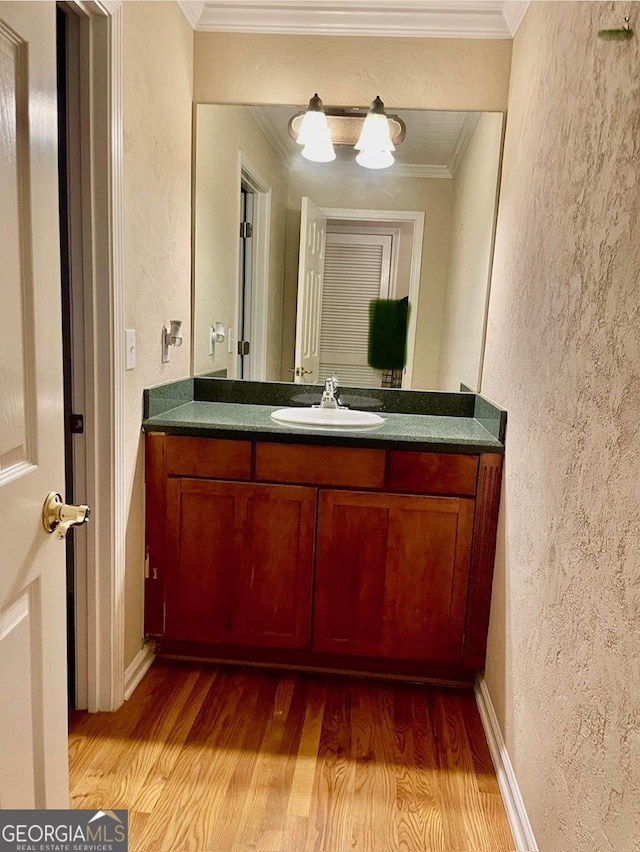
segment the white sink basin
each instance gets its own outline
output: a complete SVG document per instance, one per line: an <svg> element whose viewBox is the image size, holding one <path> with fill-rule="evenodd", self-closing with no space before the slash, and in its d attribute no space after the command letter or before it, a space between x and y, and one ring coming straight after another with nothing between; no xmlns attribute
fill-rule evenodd
<svg viewBox="0 0 640 852"><path fill-rule="evenodd" d="M303 408L282 408L271 413L272 419L283 424L310 428L360 430L373 429L380 427L384 422L383 418L373 413L347 409L337 409Z"/></svg>

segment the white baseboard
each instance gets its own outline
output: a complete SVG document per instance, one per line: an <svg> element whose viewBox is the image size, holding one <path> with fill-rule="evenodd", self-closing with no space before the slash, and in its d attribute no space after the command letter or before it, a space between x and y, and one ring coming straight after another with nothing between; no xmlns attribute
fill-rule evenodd
<svg viewBox="0 0 640 852"><path fill-rule="evenodd" d="M129 699L144 676L149 669L155 657L155 643L151 641L145 643L134 659L125 670L124 697L125 701Z"/></svg>
<svg viewBox="0 0 640 852"><path fill-rule="evenodd" d="M507 815L516 845L517 852L538 852L538 848L511 762L484 677L480 676L477 680L475 688L476 701L496 773L497 779Z"/></svg>

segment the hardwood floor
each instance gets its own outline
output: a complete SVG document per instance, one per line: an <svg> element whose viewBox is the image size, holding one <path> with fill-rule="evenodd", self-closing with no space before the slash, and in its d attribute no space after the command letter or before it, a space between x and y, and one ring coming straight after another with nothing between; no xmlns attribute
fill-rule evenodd
<svg viewBox="0 0 640 852"><path fill-rule="evenodd" d="M128 702L116 714L76 714L70 730L71 803L74 808L129 808L130 852L420 852L428 850L454 852L503 852L514 848L473 694L420 685L170 661L157 661Z"/></svg>

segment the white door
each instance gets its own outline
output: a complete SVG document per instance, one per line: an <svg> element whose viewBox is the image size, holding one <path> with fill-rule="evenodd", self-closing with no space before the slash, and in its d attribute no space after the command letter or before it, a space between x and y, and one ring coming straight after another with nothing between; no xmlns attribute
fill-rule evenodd
<svg viewBox="0 0 640 852"><path fill-rule="evenodd" d="M0 571L0 808L68 807L66 675L65 542L45 532L41 520L44 501L49 491L62 491L64 482L62 369L60 303L57 165L55 3L0 3L0 280L3 328L0 337L0 524L3 532Z"/></svg>
<svg viewBox="0 0 640 852"><path fill-rule="evenodd" d="M370 305L373 300L394 298L395 282L392 275L392 236L380 234L328 233L326 238L321 315L319 371L321 381L330 376L336 376L339 384L360 387L381 387L382 372L368 365L370 322Z"/></svg>
<svg viewBox="0 0 640 852"><path fill-rule="evenodd" d="M295 357L295 383L314 383L319 381L320 335L324 257L327 222L327 218L309 197L303 197L301 204L301 217L297 307Z"/></svg>

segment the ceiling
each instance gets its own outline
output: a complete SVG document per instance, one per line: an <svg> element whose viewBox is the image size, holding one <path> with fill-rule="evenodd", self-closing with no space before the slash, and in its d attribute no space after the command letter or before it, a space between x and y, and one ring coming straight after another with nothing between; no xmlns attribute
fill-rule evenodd
<svg viewBox="0 0 640 852"><path fill-rule="evenodd" d="M513 38L529 4L529 0L206 0L178 0L179 5L194 28L200 31L352 35L458 38Z"/></svg>
<svg viewBox="0 0 640 852"><path fill-rule="evenodd" d="M393 176L451 178L454 174L476 125L479 113L413 110L389 110L392 114L397 115L406 123L406 139L398 144L394 153L395 164L383 173ZM300 147L288 134L288 121L302 106L250 106L249 110L282 158L289 169L318 168L301 157ZM351 146L336 146L336 160L332 165L332 173L336 168L361 175L364 170L355 163L355 152Z"/></svg>

